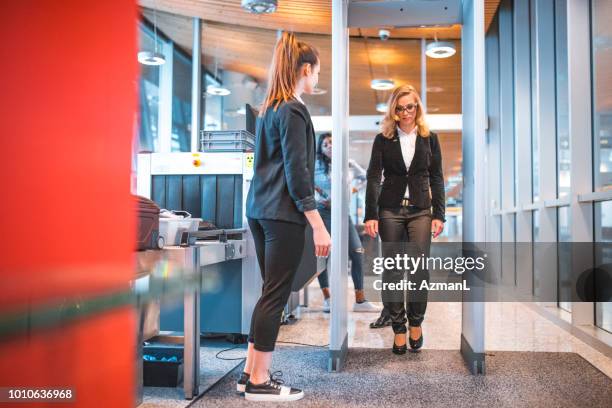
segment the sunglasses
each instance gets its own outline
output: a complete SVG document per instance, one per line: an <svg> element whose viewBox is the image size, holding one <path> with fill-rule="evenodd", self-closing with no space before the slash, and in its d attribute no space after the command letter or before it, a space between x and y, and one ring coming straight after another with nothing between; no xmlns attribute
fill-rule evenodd
<svg viewBox="0 0 612 408"><path fill-rule="evenodd" d="M410 104L404 105L406 106L398 105L396 106L395 111L396 113L407 112L411 112L415 110L418 106L418 104L408 103Z"/></svg>

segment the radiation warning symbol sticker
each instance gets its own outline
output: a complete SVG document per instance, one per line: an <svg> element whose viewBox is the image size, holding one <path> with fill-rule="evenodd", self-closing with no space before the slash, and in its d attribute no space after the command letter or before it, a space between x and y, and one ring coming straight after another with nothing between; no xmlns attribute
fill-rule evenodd
<svg viewBox="0 0 612 408"><path fill-rule="evenodd" d="M247 153L245 158L246 168L251 169L253 169L254 161L254 154L252 153Z"/></svg>

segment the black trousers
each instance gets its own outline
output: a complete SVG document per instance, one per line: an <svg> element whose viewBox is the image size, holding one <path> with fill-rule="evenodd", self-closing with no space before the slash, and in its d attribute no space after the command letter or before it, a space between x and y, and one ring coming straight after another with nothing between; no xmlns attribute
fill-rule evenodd
<svg viewBox="0 0 612 408"><path fill-rule="evenodd" d="M406 254L411 257L428 257L430 252L432 215L430 210L423 210L413 207L402 207L391 209L381 209L379 213L379 231L382 243L382 255L386 258L394 258L398 255ZM414 282L415 290L408 291L407 312L405 307L406 299L406 291L388 290L383 290L382 296L384 305L391 318L394 333L407 333L406 321L410 326L417 327L423 322L427 305L427 289L419 290L423 281L429 282L429 271L425 268L419 268L406 274L407 280ZM405 269L385 269L383 276L383 283L398 283L405 278Z"/></svg>
<svg viewBox="0 0 612 408"><path fill-rule="evenodd" d="M263 280L262 294L255 306L252 316L249 337L249 342L254 343L254 348L259 351L268 352L273 351L279 330L282 312L288 300L293 280L300 263L303 252L305 225L295 223L273 220L258 220L249 218L248 223L254 239L256 253Z"/></svg>

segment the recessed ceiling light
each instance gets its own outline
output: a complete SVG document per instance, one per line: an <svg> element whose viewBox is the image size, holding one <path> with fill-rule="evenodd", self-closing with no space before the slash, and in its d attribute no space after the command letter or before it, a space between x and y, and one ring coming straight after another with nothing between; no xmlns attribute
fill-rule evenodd
<svg viewBox="0 0 612 408"><path fill-rule="evenodd" d="M138 62L144 65L156 66L163 65L166 61L164 55L160 53L151 51L142 51L138 53Z"/></svg>
<svg viewBox="0 0 612 408"><path fill-rule="evenodd" d="M252 13L257 14L272 13L276 11L277 5L277 0L242 0L241 3L242 8Z"/></svg>
<svg viewBox="0 0 612 408"><path fill-rule="evenodd" d="M390 38L391 33L390 32L389 30L385 29L380 29L378 34L380 39L384 41L385 41Z"/></svg>
<svg viewBox="0 0 612 408"><path fill-rule="evenodd" d="M382 113L386 113L388 109L388 105L386 102L376 103L376 111Z"/></svg>
<svg viewBox="0 0 612 408"><path fill-rule="evenodd" d="M439 93L444 91L445 90L441 87L435 86L430 86L432 87L427 87L427 92L430 93Z"/></svg>
<svg viewBox="0 0 612 408"><path fill-rule="evenodd" d="M313 90L312 95L322 95L327 93L327 90L320 88L316 88L314 89Z"/></svg>
<svg viewBox="0 0 612 408"><path fill-rule="evenodd" d="M393 80L391 79L373 79L371 82L371 88L375 90L389 90L394 88L395 84Z"/></svg>
<svg viewBox="0 0 612 408"><path fill-rule="evenodd" d="M206 87L206 93L210 95L217 96L226 96L231 94L231 91L228 89L220 86L210 85Z"/></svg>
<svg viewBox="0 0 612 408"><path fill-rule="evenodd" d="M447 58L453 56L456 52L455 45L451 42L439 41L435 41L428 44L426 48L426 55L432 58Z"/></svg>
<svg viewBox="0 0 612 408"><path fill-rule="evenodd" d="M427 112L437 112L441 109L439 107L435 106L427 106Z"/></svg>

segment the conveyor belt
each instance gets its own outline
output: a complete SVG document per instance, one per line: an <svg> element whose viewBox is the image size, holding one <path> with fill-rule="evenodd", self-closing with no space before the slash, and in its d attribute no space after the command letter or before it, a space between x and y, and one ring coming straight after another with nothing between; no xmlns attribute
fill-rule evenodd
<svg viewBox="0 0 612 408"><path fill-rule="evenodd" d="M228 242L228 236L243 235L247 230L243 228L238 229L223 229L209 230L189 231L183 232L181 239L181 245L194 245L198 239L214 238L221 242Z"/></svg>

